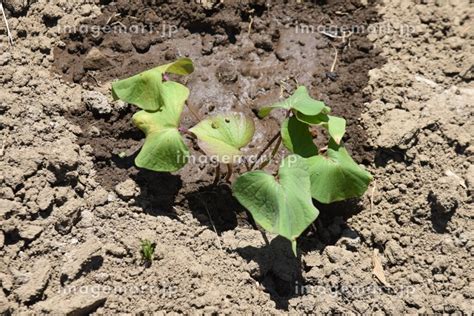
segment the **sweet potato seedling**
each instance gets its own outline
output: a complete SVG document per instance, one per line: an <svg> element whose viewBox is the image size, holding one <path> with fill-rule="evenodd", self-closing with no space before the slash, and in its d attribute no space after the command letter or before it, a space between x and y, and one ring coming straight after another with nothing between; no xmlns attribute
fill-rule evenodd
<svg viewBox="0 0 474 316"><path fill-rule="evenodd" d="M151 241L147 240L143 240L141 243L141 247L140 251L142 256L143 261L148 265L152 263L154 255L155 247L155 246Z"/></svg>
<svg viewBox="0 0 474 316"><path fill-rule="evenodd" d="M313 203L313 199L323 203L329 203L362 196L373 177L352 160L342 141L346 128L346 119L330 115L331 109L323 102L312 99L305 87L300 85L290 97L277 103L260 109L258 115L262 120L274 110L283 109L287 114L279 132L259 154L258 158L274 144L270 160L276 155L281 143L289 150L289 155L283 159L276 176L262 170L268 165L269 159L258 165L247 166L250 170L237 177L232 186L233 195L252 215L256 223L269 232L283 236L290 241L295 256L297 252L296 240L318 216L319 212ZM206 118L188 130L180 126L181 116L185 102L189 95L189 90L183 85L169 80L167 73L182 75L191 74L194 69L191 59L183 58L172 63L157 67L127 79L115 82L112 88L114 98L133 104L142 109L133 116L133 123L145 133L145 142L134 163L139 167L160 172L173 172L182 168L189 161L189 151L182 134L190 135L195 138L200 149L212 160L228 165L228 180L233 170L232 165L241 161L242 154L241 149L252 141L255 130L254 120L240 113L219 114ZM329 139L325 150L318 149L310 132L310 126L319 126L326 129Z"/></svg>

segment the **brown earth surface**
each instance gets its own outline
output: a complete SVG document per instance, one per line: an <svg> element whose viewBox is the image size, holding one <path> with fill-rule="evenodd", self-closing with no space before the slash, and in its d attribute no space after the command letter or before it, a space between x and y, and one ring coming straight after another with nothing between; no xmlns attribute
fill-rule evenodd
<svg viewBox="0 0 474 316"><path fill-rule="evenodd" d="M2 143L0 154L0 314L19 314L28 312L71 313L146 313L162 311L186 313L385 313L471 313L474 294L473 264L473 133L473 5L468 1L300 1L223 1L99 1L95 5L76 1L3 1L15 44L10 48L4 24L0 24L0 132ZM254 111L291 93L297 85L306 85L314 98L322 100L349 123L345 141L356 160L373 172L375 180L364 198L328 206L318 205L322 213L313 227L299 239L300 255L294 259L287 241L270 235L268 245L226 184L212 187L212 167L200 164L189 164L177 174L160 174L134 168L133 161L144 137L130 122L135 108L110 98L110 82L183 56L192 58L197 71L182 80L192 91L187 105L201 116L235 110L254 118L258 131L247 152L256 153L278 130L282 112L260 121ZM156 243L155 260L149 268L143 264L139 251L142 238ZM366 29L341 40L320 33L320 24L327 33L351 26ZM374 260L381 265L386 279L385 284L373 274ZM189 111L184 112L184 125L189 128L197 122ZM336 49L338 54L334 77L330 72Z"/></svg>

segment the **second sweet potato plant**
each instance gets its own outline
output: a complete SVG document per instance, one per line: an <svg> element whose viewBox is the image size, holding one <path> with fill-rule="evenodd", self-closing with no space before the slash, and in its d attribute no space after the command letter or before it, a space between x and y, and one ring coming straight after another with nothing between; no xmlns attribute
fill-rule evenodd
<svg viewBox="0 0 474 316"><path fill-rule="evenodd" d="M331 109L322 102L312 99L305 87L300 86L289 98L259 110L258 116L262 119L272 111L280 109L286 111L286 119L282 122L280 131L264 149L270 149L275 142L270 160L275 154L282 142L290 154L283 159L276 176L263 171L269 160L259 164L247 165L249 170L238 177L232 185L233 194L242 205L249 210L256 222L267 231L283 236L291 242L293 251L296 256L296 240L318 216L319 212L313 203L313 199L323 203L330 203L360 196L364 194L372 178L370 174L354 162L344 146L342 139L345 133L346 121L342 118L330 115ZM189 94L188 88L179 83L168 80L168 74L187 75L192 73L194 69L191 59L183 58L172 63L160 66L123 80L112 83L112 92L115 99L120 99L142 109L133 115L133 122L145 135L145 142L134 162L139 167L159 172L173 172L179 170L188 162L190 154L183 135L187 134L197 139L198 147L213 161L229 165L228 177L232 171L232 165L246 160L240 149L252 140L255 130L254 120L240 113L229 113L219 114L206 118L188 130L180 126L181 114ZM320 126L327 130L329 137L327 148L318 150L309 131L310 126Z"/></svg>

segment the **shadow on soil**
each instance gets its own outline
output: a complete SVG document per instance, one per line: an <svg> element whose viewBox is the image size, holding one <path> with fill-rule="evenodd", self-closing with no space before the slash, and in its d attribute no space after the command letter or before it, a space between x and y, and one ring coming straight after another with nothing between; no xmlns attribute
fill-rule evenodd
<svg viewBox="0 0 474 316"><path fill-rule="evenodd" d="M329 205L322 204L315 202L315 206L320 210L320 214L314 225L307 229L298 240L298 250L299 256L296 258L293 254L290 242L284 238L279 236L275 238L263 248L251 247L240 248L236 251L247 261L255 261L259 266L259 275L252 277L261 284L270 295L271 299L275 302L278 309L284 310L288 310L289 300L299 295L298 290L298 285L302 285L306 283L302 275L303 268L301 261L301 253L306 253L312 251L322 252L326 246L333 245L342 237L357 238L358 236L346 223L347 219L357 214L362 211L362 206L357 199L347 200Z"/></svg>
<svg viewBox="0 0 474 316"><path fill-rule="evenodd" d="M183 184L180 176L173 175L169 173L158 173L146 170L140 170L136 175L132 177L140 188L140 194L136 199L136 204L142 208L147 213L154 216L161 215L166 215L176 219L177 217L173 207L175 204L175 200Z"/></svg>
<svg viewBox="0 0 474 316"><path fill-rule="evenodd" d="M455 211L458 206L457 201L448 212L446 211L444 206L439 203L434 195L431 192L428 197L428 200L431 211L430 219L432 224L432 228L436 233L443 234L447 232L447 226L455 212Z"/></svg>
<svg viewBox="0 0 474 316"><path fill-rule="evenodd" d="M268 244L262 248L258 248L250 246L238 249L237 251L242 257L248 261L255 261L259 266L259 274L252 277L264 287L265 291L269 293L271 298L275 302L277 309L287 310L290 299L296 296L295 286L303 281L300 256L297 258L293 255L290 242L282 237L278 236Z"/></svg>
<svg viewBox="0 0 474 316"><path fill-rule="evenodd" d="M251 226L252 221L248 216L246 211L233 196L229 185L225 184L218 185L206 185L184 195L189 209L193 215L202 225L206 225L211 229L215 229L219 235L225 231L232 230L239 226Z"/></svg>

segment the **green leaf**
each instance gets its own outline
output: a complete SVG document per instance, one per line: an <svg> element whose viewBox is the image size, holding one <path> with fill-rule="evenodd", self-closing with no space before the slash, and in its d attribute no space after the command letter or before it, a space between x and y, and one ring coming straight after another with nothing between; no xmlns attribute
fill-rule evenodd
<svg viewBox="0 0 474 316"><path fill-rule="evenodd" d="M372 175L355 163L345 148L341 145L336 144L331 138L327 152L327 157L320 155L309 158L306 160L308 164L311 182L311 193L313 198L322 203L330 203L355 197L359 197L363 195L372 179Z"/></svg>
<svg viewBox="0 0 474 316"><path fill-rule="evenodd" d="M321 113L317 115L306 115L300 112L296 112L296 116L298 120L307 124L312 125L320 125L328 129L329 134L335 141L338 145L340 143L345 133L346 127L346 119Z"/></svg>
<svg viewBox="0 0 474 316"><path fill-rule="evenodd" d="M288 118L282 123L281 134L283 143L288 150L303 157L310 157L318 154L317 146L313 143L313 139L307 124L300 122L295 116Z"/></svg>
<svg viewBox="0 0 474 316"><path fill-rule="evenodd" d="M184 86L176 82L170 81L163 82L163 74L166 72L184 75L192 73L194 69L192 62L189 58L182 58L172 63L156 67L126 79L114 82L112 85L112 93L115 100L119 99L128 103L133 104L142 109L153 112L159 110L164 106L172 103L176 100L185 101L189 95L189 90Z"/></svg>
<svg viewBox="0 0 474 316"><path fill-rule="evenodd" d="M254 121L241 113L234 113L232 114L219 114L202 121L188 131L195 134L198 139L198 145L207 155L217 159L217 161L224 163L234 163L242 154L240 149L251 141L255 131Z"/></svg>
<svg viewBox="0 0 474 316"><path fill-rule="evenodd" d="M191 74L194 70L194 68L192 60L188 58L180 58L174 62L156 67L155 70L160 72L163 73L171 73L181 75L187 75Z"/></svg>
<svg viewBox="0 0 474 316"><path fill-rule="evenodd" d="M304 114L300 112L296 112L295 115L299 121L311 125L322 125L328 122L329 118L327 114L325 113L320 113L316 115L304 115Z"/></svg>
<svg viewBox="0 0 474 316"><path fill-rule="evenodd" d="M316 115L322 112L325 113L329 113L330 109L329 107L325 106L324 102L315 100L310 97L307 90L305 86L299 86L296 90L293 95L283 101L282 101L270 106L261 108L258 114L259 117L262 118L266 117L272 110L276 108L280 108L290 110L295 110L307 115L311 116Z"/></svg>
<svg viewBox="0 0 474 316"><path fill-rule="evenodd" d="M188 149L182 137L177 128L182 110L183 105L163 108L161 111L154 112L140 111L133 115L133 120L134 124L145 133L146 137L144 145L135 160L136 166L147 169L160 172L171 172L176 171L183 167L188 161L189 153Z"/></svg>
<svg viewBox="0 0 474 316"><path fill-rule="evenodd" d="M296 255L296 239L318 216L319 212L312 203L310 188L310 179L304 159L296 155L291 155L284 159L280 167L277 179L263 171L254 171L246 173L239 177L235 182L233 186L233 194L244 207L248 209L257 223L266 230L272 233L278 234L286 238L291 241L294 254Z"/></svg>
<svg viewBox="0 0 474 316"><path fill-rule="evenodd" d="M337 144L341 144L340 143L345 133L346 125L346 120L343 118L332 116L328 116L329 119L327 124L328 128L329 135L332 137Z"/></svg>

